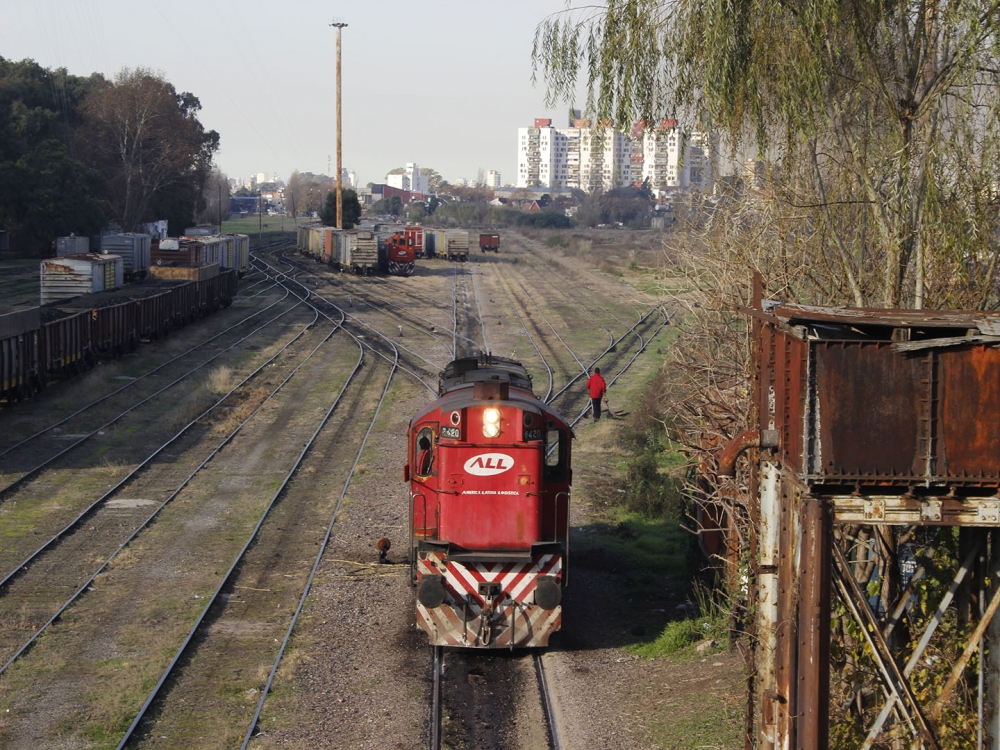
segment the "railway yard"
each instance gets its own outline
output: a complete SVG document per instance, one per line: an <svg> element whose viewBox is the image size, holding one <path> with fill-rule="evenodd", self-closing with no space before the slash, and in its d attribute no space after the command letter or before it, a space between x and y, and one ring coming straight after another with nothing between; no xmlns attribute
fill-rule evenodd
<svg viewBox="0 0 1000 750"><path fill-rule="evenodd" d="M713 653L686 663L639 659L623 649L675 618L688 581L626 570L602 549L603 536L616 533L600 508L620 460L620 418L591 423L585 380L594 363L605 373L616 409L638 397L671 343L671 307L628 280L561 254L536 237L508 234L499 253L473 253L468 263L420 260L412 277L356 277L297 254L293 238L261 244L231 306L27 400L0 407L0 746L7 748L495 748L500 749L693 747L663 728L717 723L712 748L741 747L743 668L737 653ZM575 428L569 584L564 596L562 630L544 652L478 652L433 648L415 625L408 553L408 486L403 480L408 419L437 394L438 374L450 360L484 351L521 360L532 374L535 394L558 409ZM21 302L31 285L19 274L9 292ZM375 540L391 540L386 563L379 564Z"/></svg>

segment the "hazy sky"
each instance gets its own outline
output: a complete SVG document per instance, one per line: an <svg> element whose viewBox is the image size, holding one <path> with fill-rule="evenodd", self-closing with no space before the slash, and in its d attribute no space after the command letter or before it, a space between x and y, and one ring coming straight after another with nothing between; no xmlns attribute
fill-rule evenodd
<svg viewBox="0 0 1000 750"><path fill-rule="evenodd" d="M530 56L535 28L547 15L565 8L565 0L450 0L346 2L219 0L0 0L0 56L14 61L30 57L46 68L64 67L75 76L99 72L110 78L124 67L145 67L160 73L180 91L190 91L202 101L201 122L222 135L217 163L228 176L246 178L257 172L274 173L286 180L293 170L332 174L336 166L335 81L335 30L328 26L335 18L350 24L342 32L343 166L356 172L361 184L384 181L386 172L409 161L437 169L447 180L475 179L480 168L501 170L503 183L515 183L517 128L531 125L535 117L552 117L558 126L566 125L568 105L554 111L544 108L544 85L532 86Z"/></svg>

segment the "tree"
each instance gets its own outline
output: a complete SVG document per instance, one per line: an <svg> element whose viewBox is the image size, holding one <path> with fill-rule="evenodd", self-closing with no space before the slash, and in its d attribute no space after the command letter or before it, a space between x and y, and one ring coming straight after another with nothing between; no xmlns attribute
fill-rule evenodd
<svg viewBox="0 0 1000 750"><path fill-rule="evenodd" d="M402 213L403 209L402 201L398 195L393 195L386 198L381 199L372 206L372 211L376 214L386 214L398 217Z"/></svg>
<svg viewBox="0 0 1000 750"><path fill-rule="evenodd" d="M570 99L578 72L587 71L588 110L622 128L638 118L652 123L675 111L728 134L734 150L748 141L773 164L774 198L801 217L802 237L830 270L809 293L855 304L981 306L994 302L1000 249L994 228L1000 213L995 174L1000 148L1000 72L994 64L1000 46L1000 5L967 0L951 3L906 0L889 6L858 0L798 0L792 2L737 0L683 0L675 5L655 0L610 0L605 9L584 15L569 10L549 18L537 29L533 58L549 85L549 97Z"/></svg>
<svg viewBox="0 0 1000 750"><path fill-rule="evenodd" d="M0 58L0 226L8 231L13 246L25 255L46 256L55 236L68 233L89 234L98 230L107 219L103 203L108 186L101 175L85 167L72 153L73 132L80 124L79 104L91 89L105 81L97 74L87 78L69 75L65 69L48 70L29 60L14 62Z"/></svg>
<svg viewBox="0 0 1000 750"><path fill-rule="evenodd" d="M204 183L207 178L213 153L218 149L219 137L215 131L206 132L197 117L201 102L189 92L177 93L170 83L148 70L125 68L113 81L91 90L82 106L84 121L75 141L87 164L102 171L108 178L111 210L125 231L132 231L140 223L155 218L154 212L163 211L175 227L191 221L198 209Z"/></svg>
<svg viewBox="0 0 1000 750"><path fill-rule="evenodd" d="M342 189L341 216L343 229L350 229L357 225L361 214L361 207L356 191L349 189ZM336 191L327 192L325 207L320 213L320 217L323 223L328 226L336 226L337 216L337 210Z"/></svg>
<svg viewBox="0 0 1000 750"><path fill-rule="evenodd" d="M48 138L15 162L0 163L0 224L9 230L14 245L26 255L46 256L52 241L57 237L71 234L89 235L98 233L107 221L102 198L107 188L103 177L71 157L63 143Z"/></svg>
<svg viewBox="0 0 1000 750"><path fill-rule="evenodd" d="M219 224L227 218L229 212L230 198L229 180L227 176L218 169L213 169L206 180L203 189L201 202L204 208L195 216L198 224Z"/></svg>
<svg viewBox="0 0 1000 750"><path fill-rule="evenodd" d="M304 200L306 192L306 184L298 170L294 170L289 178L288 183L285 190L286 204L293 218L296 218L304 205Z"/></svg>

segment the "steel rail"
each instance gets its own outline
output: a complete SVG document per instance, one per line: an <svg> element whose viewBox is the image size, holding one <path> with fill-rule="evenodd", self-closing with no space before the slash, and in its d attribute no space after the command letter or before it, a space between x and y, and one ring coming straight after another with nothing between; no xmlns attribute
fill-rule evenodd
<svg viewBox="0 0 1000 750"><path fill-rule="evenodd" d="M618 339L613 339L610 345L593 360L584 372L575 376L562 388L553 395L551 401L554 401L571 387L585 375L589 373L589 369L595 365L611 352L615 351L624 340L631 335L635 335L638 339L640 351L646 344L642 336L636 329L641 325L652 315L659 309L655 308L644 315L640 317L639 321L635 324Z"/></svg>
<svg viewBox="0 0 1000 750"><path fill-rule="evenodd" d="M517 253L529 259L527 264L531 267L534 272L533 278L539 278L565 299L572 305L582 310L596 325L605 330L609 337L609 346L613 344L615 337L612 331L595 317L586 306L582 300L577 300L570 298L562 288L553 283L544 269L539 270L539 264L535 262L535 257L528 253ZM619 324L628 326L615 316L611 315Z"/></svg>
<svg viewBox="0 0 1000 750"><path fill-rule="evenodd" d="M345 315L345 330L347 318L353 323L373 333L396 351L400 350L404 351L433 368L436 374L440 369L435 364L408 348L395 342L375 327L347 312L330 300L314 291L304 288L311 298L321 300ZM399 369L427 388L433 394L437 396L436 383L433 385L417 373L405 366L399 365ZM376 355L391 362L392 358L380 351L366 339L362 337L364 344ZM306 269L305 273L314 275ZM418 364L416 369L422 369ZM291 260L288 264L294 264ZM426 374L432 374L428 370Z"/></svg>
<svg viewBox="0 0 1000 750"><path fill-rule="evenodd" d="M552 750L562 750L562 745L559 733L554 701L548 681L544 666L544 653L533 652L533 659L543 704L543 710L548 725L550 741Z"/></svg>
<svg viewBox="0 0 1000 750"><path fill-rule="evenodd" d="M244 558L259 534L272 510L282 496L323 429L327 424L364 363L364 345L350 333L359 349L359 356L354 368L309 439L303 447L292 466L264 509L257 523L234 560L226 572L184 640L152 689L134 719L117 745L117 750L124 748L135 733L136 729L187 651L219 596L230 583ZM347 330L337 327L310 353L310 357L339 330ZM351 471L351 476L361 456L360 450ZM317 316L326 314L314 307ZM293 372L283 381L282 385L292 378ZM377 415L377 409L372 421L373 426ZM302 603L295 614L297 618ZM341 507L338 500L337 511Z"/></svg>
<svg viewBox="0 0 1000 750"><path fill-rule="evenodd" d="M16 443L0 450L0 459L12 451L25 445L82 413L112 397L119 394L167 366L212 342L255 317L264 313L288 297L287 291L285 296L277 300L266 307L244 318L228 328L168 360L158 366L108 394L85 405L57 422L53 423ZM0 491L0 496L7 489L3 487ZM273 322L275 318L268 322Z"/></svg>
<svg viewBox="0 0 1000 750"><path fill-rule="evenodd" d="M134 404L106 422L81 436L59 451L6 485L0 488L0 504L10 495L12 491L34 477L41 471L55 461L139 408L188 378L194 373L203 368L248 339L269 325L298 307L303 302L299 302L252 331L215 355L179 376L153 393ZM88 408L105 399L103 398L84 408ZM67 420L63 420L49 429L62 424Z"/></svg>
<svg viewBox="0 0 1000 750"><path fill-rule="evenodd" d="M314 579L330 539L343 502L370 436L386 399L396 371L398 367L398 351L386 380L384 388L377 404L367 430L358 448L355 459L349 471L328 526L297 606L285 634L266 682L262 689L255 711L241 745L241 750L245 750L253 734L272 684L298 619L304 607Z"/></svg>
<svg viewBox="0 0 1000 750"><path fill-rule="evenodd" d="M473 297L475 301L477 313L480 323L480 328L483 339L483 350L489 353L490 349L488 344L487 337L485 320L483 319L478 290L476 287L476 274L470 270L469 275L472 281L472 285Z"/></svg>
<svg viewBox="0 0 1000 750"><path fill-rule="evenodd" d="M317 277L344 289L352 298L356 297L361 301L370 306L378 309L385 314L390 315L399 320L404 320L409 325L413 325L412 321L406 318L422 321L435 329L443 324L415 313L409 308L386 299L379 294L381 284L370 280L371 288L364 291L349 287L345 282L333 275L324 275ZM436 334L418 326L417 330L423 335L430 337L437 343L440 337ZM407 291L393 290L414 297L427 299L422 295L418 295ZM392 308L401 312L391 312L385 309L387 307ZM435 301L431 304L437 307L441 304Z"/></svg>
<svg viewBox="0 0 1000 750"><path fill-rule="evenodd" d="M554 375L550 366L546 358L542 353L538 345L528 330L523 318L513 300L513 298L507 287L507 280L503 278L503 274L496 274L500 285L526 336L538 355L540 361L547 371L549 379L549 385L546 394L541 400L547 404L554 388Z"/></svg>
<svg viewBox="0 0 1000 750"><path fill-rule="evenodd" d="M441 719L443 668L443 647L434 645L432 659L432 682L431 705L430 736L430 750L441 750Z"/></svg>
<svg viewBox="0 0 1000 750"><path fill-rule="evenodd" d="M643 344L626 364L615 375L608 383L609 386L614 384L630 367L656 337L662 329L670 324L669 318L663 311L658 309L665 319L649 338ZM588 404L569 425L574 426L584 417L591 406Z"/></svg>
<svg viewBox="0 0 1000 750"><path fill-rule="evenodd" d="M455 272L454 299L454 317L455 321L453 358L459 358L459 338L472 345L472 351L470 356L476 356L479 342L464 333L459 334L459 309L470 313L468 301L469 289L465 281L467 277L472 275L467 266L463 264L461 274L458 265L453 267ZM485 325L480 312L474 319L478 321L479 329L483 336L483 342L485 348ZM459 286L458 281L461 276L462 282L461 287L463 292L464 302L459 306ZM478 308L478 301L474 288L472 294ZM468 316L463 314L463 320ZM488 351L488 347L481 350Z"/></svg>
<svg viewBox="0 0 1000 750"><path fill-rule="evenodd" d="M273 397L323 344L331 338L339 327L335 326L323 341L278 384L253 412L234 428L157 508L133 532L45 623L0 667L0 674L4 673L34 642L51 625L78 599L87 591L99 574L103 572L119 553L126 548L193 479L243 428ZM5 587L18 574L24 571L31 562L94 512L129 481L139 469L151 460L152 456L86 510L73 522L55 536L0 582L0 587ZM184 428L153 454L154 456L170 445L192 426L201 420L281 355L292 343L304 334L303 330L258 368Z"/></svg>

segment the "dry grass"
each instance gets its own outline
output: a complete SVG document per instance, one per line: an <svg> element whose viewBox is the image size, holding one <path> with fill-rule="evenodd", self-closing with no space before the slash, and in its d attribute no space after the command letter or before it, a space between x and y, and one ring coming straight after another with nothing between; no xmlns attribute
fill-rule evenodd
<svg viewBox="0 0 1000 750"><path fill-rule="evenodd" d="M234 384L234 380L233 371L227 366L220 366L212 370L209 375L207 382L207 387L210 392L216 394L224 394L229 392L232 388Z"/></svg>

